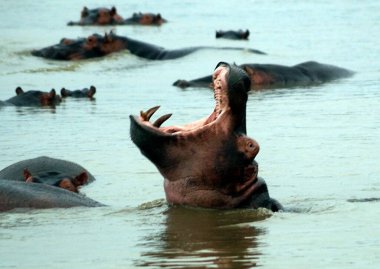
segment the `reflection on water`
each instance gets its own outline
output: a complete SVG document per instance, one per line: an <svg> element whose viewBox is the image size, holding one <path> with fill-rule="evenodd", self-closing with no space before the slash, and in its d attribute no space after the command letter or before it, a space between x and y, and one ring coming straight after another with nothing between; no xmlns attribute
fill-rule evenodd
<svg viewBox="0 0 380 269"><path fill-rule="evenodd" d="M251 268L256 266L256 262L261 254L258 248L258 242L257 238L261 235L265 234L265 230L254 227L254 222L263 220L272 214L266 210L236 210L230 211L208 210L197 209L178 207L171 207L164 213L166 218L163 231L155 232L146 236L143 241L142 246L147 249L142 255L142 260L136 262L138 266L180 268Z"/></svg>

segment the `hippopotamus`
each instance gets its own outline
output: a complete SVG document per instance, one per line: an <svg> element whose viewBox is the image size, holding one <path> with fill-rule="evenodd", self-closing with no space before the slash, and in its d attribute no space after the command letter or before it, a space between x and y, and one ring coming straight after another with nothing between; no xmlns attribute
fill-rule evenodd
<svg viewBox="0 0 380 269"><path fill-rule="evenodd" d="M60 159L57 159L45 156L41 156L36 158L20 161L5 168L0 171L0 179L30 182L41 183L66 189L77 193L79 187L94 181L95 177L86 169L78 164L68 161Z"/></svg>
<svg viewBox="0 0 380 269"><path fill-rule="evenodd" d="M53 186L59 187L70 191L78 193L79 191L79 187L87 183L88 177L87 172L84 171L74 177L59 175L59 173L55 172L51 172L37 176L32 175L32 174L28 169L24 169L23 175L24 173L25 182L43 183L47 182L51 184Z"/></svg>
<svg viewBox="0 0 380 269"><path fill-rule="evenodd" d="M93 182L96 178L87 170L78 164L64 160L43 156L35 158L20 161L5 168L0 171L0 211L16 208L45 208L62 207L85 206L100 206L101 204L82 195L78 195L78 188L83 185Z"/></svg>
<svg viewBox="0 0 380 269"><path fill-rule="evenodd" d="M17 95L9 99L1 102L0 105L5 106L51 106L53 107L61 102L61 96L57 95L54 89L49 92L45 92L37 90L24 91L21 87L17 87L15 91Z"/></svg>
<svg viewBox="0 0 380 269"><path fill-rule="evenodd" d="M163 115L151 124L150 119L159 107L154 107L137 115L130 115L130 135L132 140L144 156L153 163L164 178L164 187L166 199L170 205L182 205L194 207L221 209L244 208L257 208L262 207L274 211L282 209L281 204L269 196L268 188L264 180L258 176L258 163L254 160L259 151L259 143L246 135L246 105L251 82L248 74L242 68L220 61L212 75L216 105L211 114L203 119L181 126L172 126L160 127L172 114Z"/></svg>
<svg viewBox="0 0 380 269"><path fill-rule="evenodd" d="M59 60L79 60L105 56L111 53L126 50L139 57L151 60L166 60L179 58L190 54L201 49L211 49L234 50L245 51L258 54L266 54L258 50L232 47L216 47L200 46L169 50L155 45L140 41L124 36L119 36L111 32L103 36L95 33L87 38L72 39L64 38L57 44L37 50L31 51L32 55L45 58Z"/></svg>
<svg viewBox="0 0 380 269"><path fill-rule="evenodd" d="M248 29L246 31L240 30L236 31L232 30L225 31L221 30L220 31L216 31L216 38L222 38L234 40L248 40L249 35L250 33Z"/></svg>
<svg viewBox="0 0 380 269"><path fill-rule="evenodd" d="M315 62L316 61L308 61L292 66L288 66L272 64L243 64L239 66L245 70L251 79L251 90L257 90L265 88L279 88L318 84L352 76L355 72L337 66ZM189 81L180 79L174 82L173 85L181 88L194 87L205 87L212 88L212 76L209 75Z"/></svg>
<svg viewBox="0 0 380 269"><path fill-rule="evenodd" d="M168 21L162 17L160 13L155 14L153 13L144 13L138 12L140 13L133 13L132 17L128 18L124 20L124 24L131 25L154 25L159 26Z"/></svg>
<svg viewBox="0 0 380 269"><path fill-rule="evenodd" d="M80 21L76 22L71 21L67 24L70 26L77 25L83 26L94 25L116 25L123 24L124 20L117 12L117 10L114 6L110 9L106 8L103 8L89 9L85 6L81 12L81 16Z"/></svg>
<svg viewBox="0 0 380 269"><path fill-rule="evenodd" d="M81 98L88 98L92 100L96 92L96 88L94 86L90 86L90 88L86 88L74 90L70 90L63 88L61 90L61 96L64 98L68 97Z"/></svg>
<svg viewBox="0 0 380 269"><path fill-rule="evenodd" d="M65 208L82 206L85 207L95 207L104 206L104 205L83 195L60 188L44 184L22 182L0 179L0 212L20 208L32 208L36 209L53 208Z"/></svg>

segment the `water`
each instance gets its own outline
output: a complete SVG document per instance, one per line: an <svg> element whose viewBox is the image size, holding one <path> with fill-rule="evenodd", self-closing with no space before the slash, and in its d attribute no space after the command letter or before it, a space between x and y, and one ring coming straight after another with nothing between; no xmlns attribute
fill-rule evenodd
<svg viewBox="0 0 380 269"><path fill-rule="evenodd" d="M66 88L73 89L96 85L96 101L68 99L55 109L18 108L8 107L0 109L0 168L18 161L43 155L70 160L85 166L97 178L96 182L82 189L87 196L111 206L104 208L80 208L24 211L0 214L0 268L163 268L251 268L257 266L265 268L378 268L380 264L380 228L378 224L379 202L352 203L347 200L380 197L379 165L380 109L380 47L380 3L376 1L245 1L238 4L232 1L115 1L111 3L100 1L2 1L0 7L2 16L0 50L1 101L12 97L16 87L45 90ZM168 207L165 202L161 176L150 162L142 156L129 137L129 115L159 104L159 114L174 113L168 124L181 124L208 115L214 106L211 90L199 89L181 90L170 85L178 78L191 79L209 74L220 60L239 63L271 63L291 65L310 60L337 65L357 72L354 77L318 86L255 92L250 94L247 111L247 133L259 142L261 150L257 157L261 176L266 179L271 195L280 201L289 211L275 214L252 210L218 211ZM201 51L177 60L155 62L138 58L123 51L105 58L78 62L56 62L30 56L29 51L56 43L63 37L87 36L95 32L104 33L113 27L66 27L68 21L78 19L82 6L95 7L113 4L124 17L137 11L161 13L170 22L160 27L116 27L116 33L170 48L204 45L250 47L266 51L269 55L263 56L241 52ZM214 39L215 30L241 29L251 30L250 40L241 42Z"/></svg>

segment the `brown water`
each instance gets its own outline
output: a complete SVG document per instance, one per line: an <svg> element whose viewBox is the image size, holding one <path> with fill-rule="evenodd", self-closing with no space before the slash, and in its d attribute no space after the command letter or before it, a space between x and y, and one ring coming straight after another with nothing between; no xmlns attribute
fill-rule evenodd
<svg viewBox="0 0 380 269"><path fill-rule="evenodd" d="M15 87L45 90L97 86L96 101L68 99L55 109L20 108L8 107L0 108L0 169L20 160L44 155L70 160L85 166L98 178L96 182L82 189L84 194L110 207L40 210L0 213L0 268L235 268L378 268L380 264L380 249L379 202L348 202L349 199L380 198L380 141L380 66L379 62L380 6L379 1L245 1L240 3L213 1L115 1L111 3L99 1L44 1L1 1L0 8L2 16L0 48L0 101L13 96ZM271 194L287 208L286 212L271 214L266 211L239 210L221 211L168 207L165 202L161 176L150 162L142 156L129 137L129 115L160 104L160 115L174 113L168 124L181 124L209 115L214 105L212 92L204 89L181 90L170 85L179 78L191 79L209 74L218 62L295 64L310 60L337 65L357 72L354 77L323 85L250 93L247 111L247 133L259 142L261 150L257 157L261 176L265 178ZM204 50L177 60L153 62L122 52L104 58L79 62L59 62L32 57L28 51L57 43L63 37L74 38L107 31L112 27L66 27L68 21L78 19L82 6L95 7L113 4L124 17L138 11L159 12L170 21L161 27L116 27L116 33L170 48L204 45L249 47L266 51L269 55L263 56L243 52ZM214 39L214 30L241 29L251 30L251 40L240 42Z"/></svg>

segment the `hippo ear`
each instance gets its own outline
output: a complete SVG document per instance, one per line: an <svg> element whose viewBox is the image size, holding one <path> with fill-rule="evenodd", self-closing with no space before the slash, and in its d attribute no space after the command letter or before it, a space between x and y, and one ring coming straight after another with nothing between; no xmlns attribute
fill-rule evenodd
<svg viewBox="0 0 380 269"><path fill-rule="evenodd" d="M93 96L96 92L96 88L94 86L90 86L90 88L88 92L88 97L90 98L94 97Z"/></svg>
<svg viewBox="0 0 380 269"><path fill-rule="evenodd" d="M81 16L82 18L88 16L88 8L85 6L82 11L81 14Z"/></svg>
<svg viewBox="0 0 380 269"><path fill-rule="evenodd" d="M62 96L63 97L67 97L68 95L68 91L64 88L62 88L60 92Z"/></svg>
<svg viewBox="0 0 380 269"><path fill-rule="evenodd" d="M23 170L23 174L25 182L33 182L33 178L30 171L26 168Z"/></svg>
<svg viewBox="0 0 380 269"><path fill-rule="evenodd" d="M104 39L105 37L105 42L112 42L113 40L113 34L112 29L109 34L105 33Z"/></svg>
<svg viewBox="0 0 380 269"><path fill-rule="evenodd" d="M54 88L49 92L49 97L52 98L54 98L56 96L56 92Z"/></svg>
<svg viewBox="0 0 380 269"><path fill-rule="evenodd" d="M113 5L111 9L110 15L113 16L117 13L117 10Z"/></svg>
<svg viewBox="0 0 380 269"><path fill-rule="evenodd" d="M73 183L76 187L81 186L87 183L88 181L88 176L87 172L84 171L81 173L73 179Z"/></svg>
<svg viewBox="0 0 380 269"><path fill-rule="evenodd" d="M248 39L250 33L248 29L247 29L245 33L245 37L244 35L245 39Z"/></svg>
<svg viewBox="0 0 380 269"><path fill-rule="evenodd" d="M23 89L20 87L18 87L15 89L16 95L20 95L20 94L24 93Z"/></svg>
<svg viewBox="0 0 380 269"><path fill-rule="evenodd" d="M160 13L159 12L156 16L156 19L159 20L162 18Z"/></svg>

